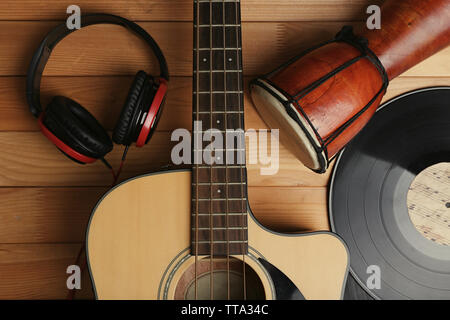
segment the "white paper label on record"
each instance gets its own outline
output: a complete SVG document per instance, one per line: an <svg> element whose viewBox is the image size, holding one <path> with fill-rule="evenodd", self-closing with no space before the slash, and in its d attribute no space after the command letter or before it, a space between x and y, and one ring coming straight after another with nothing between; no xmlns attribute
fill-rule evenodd
<svg viewBox="0 0 450 320"><path fill-rule="evenodd" d="M446 162L431 166L419 173L412 183L409 189L407 199L407 204L410 218L417 230L427 239L441 245L450 246L450 163Z"/></svg>

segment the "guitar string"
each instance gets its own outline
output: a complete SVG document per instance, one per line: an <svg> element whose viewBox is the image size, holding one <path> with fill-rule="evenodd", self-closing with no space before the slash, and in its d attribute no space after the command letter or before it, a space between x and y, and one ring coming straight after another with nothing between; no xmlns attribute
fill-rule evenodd
<svg viewBox="0 0 450 320"><path fill-rule="evenodd" d="M245 260L244 223L246 221L247 215L244 216L244 209L247 210L246 206L244 207L244 189L243 185L244 181L243 169L244 165L243 164L240 169L241 183L241 214L241 233L242 239L241 246L242 250L243 272L243 296L246 301L246 265ZM243 57L238 53L241 42L239 35L242 32L241 27L235 27L236 35L236 52L237 64L238 68L235 70L241 70L242 67L240 58ZM238 87L239 97L238 101L239 107L239 121L240 125L244 128L243 119L241 119L241 113L244 111L241 105L242 93L240 93L241 89L242 73L238 73ZM235 1L235 11L236 25L241 25L240 14L240 2ZM240 137L239 142L242 143L242 139L244 139L244 150L245 148L245 134L244 137ZM244 163L245 165L245 157L244 159Z"/></svg>
<svg viewBox="0 0 450 320"><path fill-rule="evenodd" d="M199 151L194 149L194 154L193 159L197 167L195 171L196 171L196 203L195 201L196 211L195 246L195 296L195 300L198 300L198 249L199 240L198 242L199 219L199 199L198 201L199 193L199 163L197 154ZM200 4L197 0L193 2L196 3L196 24L197 22L196 47L197 49L195 53L196 57L196 107L197 113L196 115L197 125L199 120L199 90L200 92L199 83L199 60L200 62L199 53L199 28L200 22L199 18L200 12ZM194 142L197 138L198 134L196 131L196 127L194 124Z"/></svg>
<svg viewBox="0 0 450 320"><path fill-rule="evenodd" d="M213 222L213 203L212 198L213 194L212 190L213 182L213 165L212 156L213 150L215 156L215 152L212 146L211 147L210 172L210 237L211 241L210 246L210 299L213 300L214 298L214 272L213 268L214 250ZM209 18L210 27L209 25L210 31L210 126L209 130L213 127L212 123L213 109L212 111L213 99L213 74L212 70L213 66L213 56L212 58L213 50L212 51L213 43L213 30L212 23L213 15L212 4L212 0L209 0L210 8L210 20ZM212 142L212 135L211 140Z"/></svg>
<svg viewBox="0 0 450 320"><path fill-rule="evenodd" d="M228 127L227 102L227 89L226 72L227 68L226 61L226 30L225 26L226 22L226 15L225 0L222 0L223 38L223 46L224 50L223 53L224 75L224 103L225 113L224 117L225 127L225 149L224 147L226 153L223 157L225 162L225 168L226 186L225 184L226 192L226 230L227 252L227 297L230 301L230 255L229 232L229 198L228 161L228 153L227 149L228 143L228 138L226 132Z"/></svg>

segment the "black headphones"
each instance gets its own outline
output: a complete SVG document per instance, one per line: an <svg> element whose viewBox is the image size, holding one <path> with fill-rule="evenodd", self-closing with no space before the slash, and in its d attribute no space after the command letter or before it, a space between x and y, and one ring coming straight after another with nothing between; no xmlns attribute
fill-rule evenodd
<svg viewBox="0 0 450 320"><path fill-rule="evenodd" d="M40 87L42 74L53 49L63 38L75 31L67 28L66 24L61 24L48 33L33 56L27 75L27 101L31 112L38 120L40 128L44 135L72 160L82 164L91 163L99 159L104 161L104 156L113 149L113 142L129 147L134 141L137 147L142 147L148 142L158 122L166 95L169 78L167 63L161 50L152 37L143 29L133 22L118 16L106 14L90 14L81 16L81 26L84 27L97 24L113 24L122 26L132 31L144 40L151 48L159 61L161 74L158 80L140 70L136 75L118 121L112 133L112 141L107 132L102 126L89 112L74 100L61 96L54 97L44 111L40 102Z"/></svg>

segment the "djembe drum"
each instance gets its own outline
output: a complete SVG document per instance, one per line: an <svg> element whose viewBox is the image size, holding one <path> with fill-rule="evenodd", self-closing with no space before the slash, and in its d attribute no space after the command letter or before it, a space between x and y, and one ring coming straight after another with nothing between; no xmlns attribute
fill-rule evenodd
<svg viewBox="0 0 450 320"><path fill-rule="evenodd" d="M259 113L271 129L280 129L281 141L304 165L317 172L325 172L332 158L350 142L367 123L376 111L386 91L389 81L433 54L450 44L450 0L387 0L382 7L382 25L380 30L368 30L354 33L351 27L344 27L334 39L318 45L302 53L264 77L252 81L251 88L252 98Z"/></svg>

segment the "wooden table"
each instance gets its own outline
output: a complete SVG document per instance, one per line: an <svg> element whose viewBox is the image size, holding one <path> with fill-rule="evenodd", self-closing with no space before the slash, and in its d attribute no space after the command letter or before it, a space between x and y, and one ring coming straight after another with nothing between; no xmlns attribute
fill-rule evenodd
<svg viewBox="0 0 450 320"><path fill-rule="evenodd" d="M2 0L0 6L0 156L0 299L31 298L65 298L67 294L66 284L66 267L74 263L84 240L85 229L91 210L110 183L110 173L99 163L87 166L76 165L58 152L38 130L38 124L28 111L25 96L25 76L33 52L47 32L66 18L66 8L74 1L58 0ZM133 76L140 68L157 74L156 66L144 43L120 27L103 25L90 27L71 35L57 47L47 67L42 85L42 97L45 102L55 95L63 95L74 98L87 108L111 131L123 104ZM141 150L131 149L122 179L157 170L170 162L170 133L177 128L191 128L192 60L192 0L78 0L82 12L105 12L121 15L137 22L152 34L161 46L168 60L172 79L163 118L150 144ZM366 7L379 1L357 0L242 0L244 70L247 80L269 71L282 62L315 43L330 38L345 24L354 24L364 17ZM318 175L309 171L281 145L279 173L272 176L259 175L259 165L249 165L249 200L253 211L263 224L278 230L291 231L329 230L327 215L327 186L330 174ZM419 65L391 83L386 99L415 88L450 84L450 47ZM267 128L247 97L246 102L246 129ZM89 281L85 276L82 292L76 297L92 297ZM117 167L122 151L120 146L107 158Z"/></svg>

